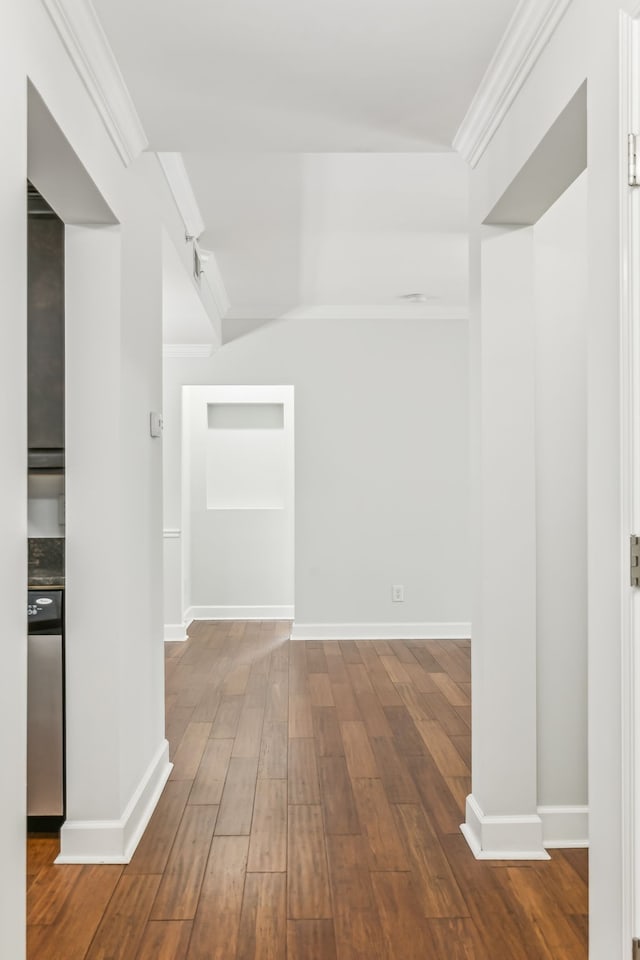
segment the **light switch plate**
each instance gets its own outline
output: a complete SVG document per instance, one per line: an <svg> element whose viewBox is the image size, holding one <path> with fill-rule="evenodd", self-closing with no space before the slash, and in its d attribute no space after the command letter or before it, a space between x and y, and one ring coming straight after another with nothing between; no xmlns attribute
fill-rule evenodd
<svg viewBox="0 0 640 960"><path fill-rule="evenodd" d="M150 435L154 438L162 437L163 425L163 419L162 414L155 412L150 412Z"/></svg>

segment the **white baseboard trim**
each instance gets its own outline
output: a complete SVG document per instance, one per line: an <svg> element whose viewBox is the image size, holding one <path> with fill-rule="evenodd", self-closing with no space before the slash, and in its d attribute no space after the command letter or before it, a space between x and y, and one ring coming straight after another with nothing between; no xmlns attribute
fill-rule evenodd
<svg viewBox="0 0 640 960"><path fill-rule="evenodd" d="M542 821L539 815L503 816L486 816L473 796L469 795L466 802L466 822L461 825L461 830L476 859L483 860L546 860L551 859L543 846L543 836Z"/></svg>
<svg viewBox="0 0 640 960"><path fill-rule="evenodd" d="M165 642L185 641L188 639L187 634L187 623L179 623L175 624L164 624L164 638Z"/></svg>
<svg viewBox="0 0 640 960"><path fill-rule="evenodd" d="M294 622L291 635L292 639L305 640L386 640L433 639L452 640L469 639L471 635L471 623L442 623L308 623Z"/></svg>
<svg viewBox="0 0 640 960"><path fill-rule="evenodd" d="M294 616L294 607L290 605L236 606L219 605L217 606L192 606L185 611L184 619L187 624L193 620L292 620Z"/></svg>
<svg viewBox="0 0 640 960"><path fill-rule="evenodd" d="M546 848L587 848L589 844L589 815L588 806L538 806L538 814L542 820L543 836L543 843Z"/></svg>
<svg viewBox="0 0 640 960"><path fill-rule="evenodd" d="M169 744L164 740L139 784L121 817L117 820L95 821L66 821L61 828L60 841L61 851L55 862L59 864L77 864L100 863L123 864L130 861L155 808L173 766L169 759Z"/></svg>

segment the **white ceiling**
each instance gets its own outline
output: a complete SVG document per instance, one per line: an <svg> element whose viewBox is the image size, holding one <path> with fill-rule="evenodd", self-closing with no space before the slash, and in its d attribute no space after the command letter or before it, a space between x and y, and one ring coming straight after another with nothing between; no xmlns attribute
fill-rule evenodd
<svg viewBox="0 0 640 960"><path fill-rule="evenodd" d="M154 151L268 150L302 152L399 152L447 150L516 5L516 0L293 0L115 0L93 0Z"/></svg>
<svg viewBox="0 0 640 960"><path fill-rule="evenodd" d="M394 304L406 293L425 293L429 304L447 306L467 303L467 166L456 154L245 154L188 154L183 157L207 227L201 242L214 251L231 304L230 319L271 319L300 306Z"/></svg>
<svg viewBox="0 0 640 960"><path fill-rule="evenodd" d="M430 306L455 307L467 301L467 167L450 148L454 136L514 10L518 0L325 0L156 0L93 0L153 150L182 152L206 228L200 243L214 251L232 307L228 318L245 322L270 319L299 308L330 304L386 306L407 293L424 293Z"/></svg>

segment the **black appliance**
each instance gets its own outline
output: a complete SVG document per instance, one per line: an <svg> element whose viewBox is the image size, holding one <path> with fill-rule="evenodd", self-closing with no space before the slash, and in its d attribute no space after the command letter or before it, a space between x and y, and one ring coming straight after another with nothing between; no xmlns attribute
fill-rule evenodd
<svg viewBox="0 0 640 960"><path fill-rule="evenodd" d="M28 687L27 710L27 807L28 825L30 829L52 829L63 823L65 810L64 683L64 593L63 589L43 590L33 589L28 591Z"/></svg>

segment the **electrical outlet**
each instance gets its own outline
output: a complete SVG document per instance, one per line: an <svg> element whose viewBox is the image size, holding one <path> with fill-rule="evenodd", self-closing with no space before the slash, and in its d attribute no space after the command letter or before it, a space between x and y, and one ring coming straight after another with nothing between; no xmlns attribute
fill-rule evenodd
<svg viewBox="0 0 640 960"><path fill-rule="evenodd" d="M404 602L404 586L397 584L392 586L392 602Z"/></svg>

